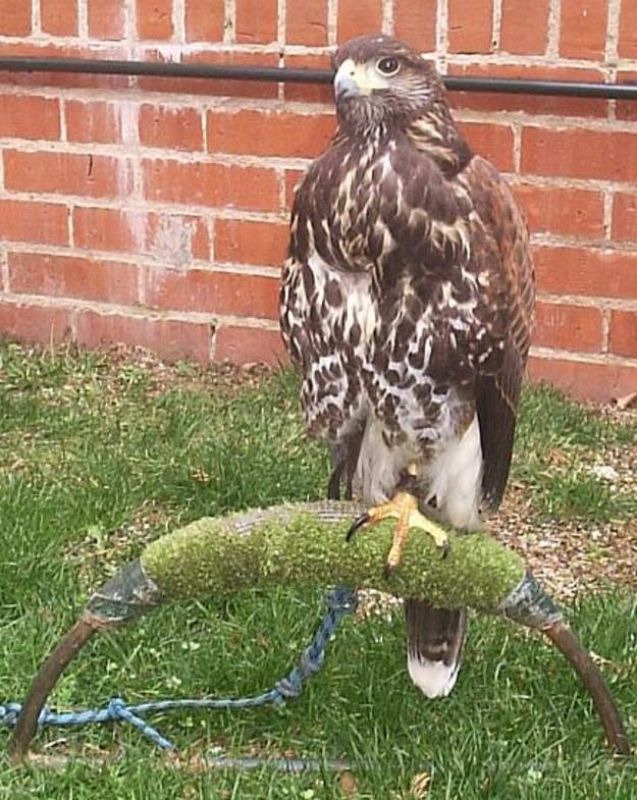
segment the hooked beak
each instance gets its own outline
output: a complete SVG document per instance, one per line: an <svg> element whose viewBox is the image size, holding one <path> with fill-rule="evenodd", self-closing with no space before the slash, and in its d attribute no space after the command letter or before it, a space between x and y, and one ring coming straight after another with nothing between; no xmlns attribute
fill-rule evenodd
<svg viewBox="0 0 637 800"><path fill-rule="evenodd" d="M358 74L359 70L352 59L347 59L341 65L337 71L334 80L334 87L335 97L337 101L363 94L358 78Z"/></svg>

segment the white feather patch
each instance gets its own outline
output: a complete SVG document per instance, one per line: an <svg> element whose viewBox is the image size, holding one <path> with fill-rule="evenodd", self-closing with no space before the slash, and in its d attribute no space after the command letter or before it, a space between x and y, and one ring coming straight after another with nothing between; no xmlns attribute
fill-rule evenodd
<svg viewBox="0 0 637 800"><path fill-rule="evenodd" d="M383 429L382 423L370 413L365 429L354 482L357 493L361 494L364 502L370 504L382 503L390 499L394 492L402 471L414 456L411 448L387 445L382 435Z"/></svg>
<svg viewBox="0 0 637 800"><path fill-rule="evenodd" d="M457 679L459 668L459 662L446 666L442 661L421 660L409 654L408 659L408 670L413 683L429 698L445 697L452 691Z"/></svg>
<svg viewBox="0 0 637 800"><path fill-rule="evenodd" d="M479 508L482 470L482 452L478 419L476 415L462 437L445 442L440 451L428 466L427 471L430 483L430 495L436 498L436 505L441 519L460 529L474 529L480 526Z"/></svg>

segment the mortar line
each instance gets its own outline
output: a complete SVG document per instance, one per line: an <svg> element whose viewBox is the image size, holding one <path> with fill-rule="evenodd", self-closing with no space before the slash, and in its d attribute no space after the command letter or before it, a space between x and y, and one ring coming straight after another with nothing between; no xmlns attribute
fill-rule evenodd
<svg viewBox="0 0 637 800"><path fill-rule="evenodd" d="M608 241L612 241L612 213L614 201L614 192L611 190L606 190L603 194L603 220L604 236Z"/></svg>
<svg viewBox="0 0 637 800"><path fill-rule="evenodd" d="M613 366L637 369L637 360L623 357L610 353L586 353L542 346L531 346L530 355L537 358L545 360L562 360L580 363L594 364L605 367Z"/></svg>
<svg viewBox="0 0 637 800"><path fill-rule="evenodd" d="M559 58L559 44L561 21L561 0L550 0L549 10L548 31L546 57L553 59Z"/></svg>
<svg viewBox="0 0 637 800"><path fill-rule="evenodd" d="M493 0L492 17L492 40L493 50L496 52L500 50L501 29L502 17L502 0Z"/></svg>
<svg viewBox="0 0 637 800"><path fill-rule="evenodd" d="M287 10L286 0L277 0L277 42L279 50L278 67L285 67L286 42L287 30L286 24ZM280 102L284 102L285 98L285 87L283 83L277 84L277 96Z"/></svg>
<svg viewBox="0 0 637 800"><path fill-rule="evenodd" d="M441 74L446 74L448 67L448 24L449 20L448 7L448 0L438 0L437 7L436 30L436 56L437 68Z"/></svg>
<svg viewBox="0 0 637 800"><path fill-rule="evenodd" d="M382 15L381 32L387 35L393 36L394 32L394 0L383 0L382 5Z"/></svg>
<svg viewBox="0 0 637 800"><path fill-rule="evenodd" d="M43 36L41 14L41 7L40 0L32 0L32 35L35 38L39 38Z"/></svg>
<svg viewBox="0 0 637 800"><path fill-rule="evenodd" d="M336 46L338 37L338 0L327 0L327 23L328 45L330 47Z"/></svg>
<svg viewBox="0 0 637 800"><path fill-rule="evenodd" d="M87 4L88 0L78 0L78 35L80 39L87 40L89 36L88 25L88 13Z"/></svg>
<svg viewBox="0 0 637 800"><path fill-rule="evenodd" d="M236 45L234 45L236 28L236 0L224 0L224 8L225 12L224 17L224 25L223 42L227 45L233 45L233 50Z"/></svg>
<svg viewBox="0 0 637 800"><path fill-rule="evenodd" d="M173 0L172 12L173 30L173 35L172 40L178 42L183 45L186 43L185 8L185 0Z"/></svg>

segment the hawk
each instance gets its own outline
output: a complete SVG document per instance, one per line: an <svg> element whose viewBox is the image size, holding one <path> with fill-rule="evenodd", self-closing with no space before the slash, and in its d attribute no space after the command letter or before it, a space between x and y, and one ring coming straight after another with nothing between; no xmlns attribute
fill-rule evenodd
<svg viewBox="0 0 637 800"><path fill-rule="evenodd" d="M451 115L444 86L435 68L405 43L380 35L354 38L336 51L334 84L338 129L327 150L312 164L297 190L291 217L289 250L282 277L280 319L284 342L302 374L301 400L309 434L327 441L334 459L328 497L359 495L374 507L362 522L395 515L399 520L387 567L396 568L408 527L419 524L445 545L441 521L463 531L476 529L501 500L509 472L517 410L529 344L534 292L533 270L526 224L510 190L493 165L471 151ZM408 639L408 669L413 682L429 697L448 695L456 681L464 636L466 611L435 608L417 599L405 602Z"/></svg>

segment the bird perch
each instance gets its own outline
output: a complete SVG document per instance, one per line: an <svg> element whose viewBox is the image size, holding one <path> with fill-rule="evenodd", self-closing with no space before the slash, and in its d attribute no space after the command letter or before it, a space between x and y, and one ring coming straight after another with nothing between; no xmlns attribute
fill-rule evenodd
<svg viewBox="0 0 637 800"><path fill-rule="evenodd" d="M26 758L44 703L65 668L95 631L125 623L165 602L208 596L224 597L250 587L287 586L323 586L326 582L379 589L400 596L419 597L448 608L468 606L489 613L502 614L516 622L541 631L565 654L590 693L602 721L609 744L617 753L628 754L631 750L623 722L599 670L562 619L561 613L524 566L522 558L483 533L451 537L452 547L449 557L442 559L430 536L413 530L398 570L388 578L383 575L384 560L391 543L391 524L382 524L347 545L343 532L359 509L355 504L331 502L282 506L218 518L204 518L151 543L137 560L126 565L117 575L92 595L79 619L38 671L18 719L9 750L15 762Z"/></svg>

